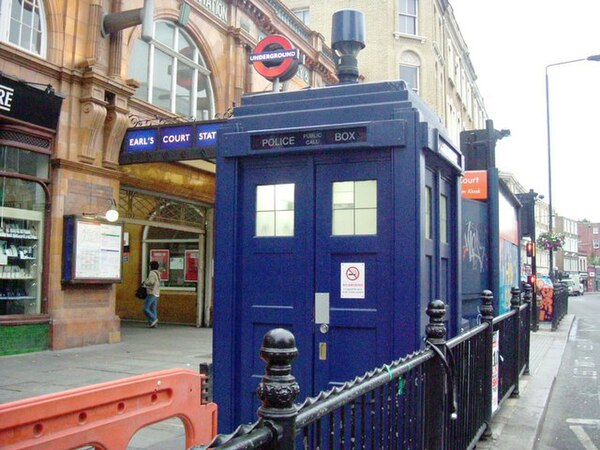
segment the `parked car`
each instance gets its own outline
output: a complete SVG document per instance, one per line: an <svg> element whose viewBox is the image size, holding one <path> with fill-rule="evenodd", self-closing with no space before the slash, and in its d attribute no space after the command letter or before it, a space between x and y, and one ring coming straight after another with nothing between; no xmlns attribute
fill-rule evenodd
<svg viewBox="0 0 600 450"><path fill-rule="evenodd" d="M583 288L581 284L577 283L573 280L569 279L565 279L561 281L566 284L568 289L569 296L578 296L583 295Z"/></svg>

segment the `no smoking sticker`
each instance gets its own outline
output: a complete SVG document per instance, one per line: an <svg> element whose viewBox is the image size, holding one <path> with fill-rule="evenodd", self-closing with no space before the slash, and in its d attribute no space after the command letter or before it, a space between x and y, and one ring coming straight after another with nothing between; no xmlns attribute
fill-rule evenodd
<svg viewBox="0 0 600 450"><path fill-rule="evenodd" d="M365 263L341 263L341 267L340 274L341 278L340 285L340 298L357 299L365 299Z"/></svg>

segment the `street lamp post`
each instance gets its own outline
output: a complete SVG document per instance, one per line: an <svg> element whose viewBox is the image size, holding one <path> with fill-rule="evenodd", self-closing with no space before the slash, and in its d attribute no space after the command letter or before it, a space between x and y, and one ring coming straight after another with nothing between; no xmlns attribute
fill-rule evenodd
<svg viewBox="0 0 600 450"><path fill-rule="evenodd" d="M549 80L548 73L548 69L555 66L564 65L584 61L600 61L600 54L578 59L571 60L550 64L545 67L545 84L546 106L547 135L548 179L548 192L549 214L549 221L548 230L551 235L553 232L553 214L552 191L552 175L551 152L551 137L550 114ZM554 281L553 254L553 249L549 249L549 274L552 281Z"/></svg>

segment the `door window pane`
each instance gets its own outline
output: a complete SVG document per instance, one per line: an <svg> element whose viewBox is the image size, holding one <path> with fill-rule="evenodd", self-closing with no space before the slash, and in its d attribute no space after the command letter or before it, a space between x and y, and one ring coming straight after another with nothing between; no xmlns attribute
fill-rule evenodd
<svg viewBox="0 0 600 450"><path fill-rule="evenodd" d="M375 235L377 231L377 224L376 209L374 208L372 209L357 209L355 213L355 234L360 235Z"/></svg>
<svg viewBox="0 0 600 450"><path fill-rule="evenodd" d="M295 184L280 184L276 185L261 185L256 187L256 237L294 236L294 217L295 199L294 201L295 188Z"/></svg>
<svg viewBox="0 0 600 450"><path fill-rule="evenodd" d="M364 181L354 181L334 182L332 186L332 234L337 236L346 235L375 235L377 232L377 184L376 180L366 180Z"/></svg>
<svg viewBox="0 0 600 450"><path fill-rule="evenodd" d="M333 235L350 235L354 234L354 211L350 209L350 210L333 210L332 231Z"/></svg>
<svg viewBox="0 0 600 450"><path fill-rule="evenodd" d="M429 185L426 188L426 199L425 222L425 237L428 239L432 239L433 235L432 230L432 189Z"/></svg>
<svg viewBox="0 0 600 450"><path fill-rule="evenodd" d="M369 180L367 181L361 181L355 183L355 204L356 208L376 208L377 194L377 185L375 180Z"/></svg>
<svg viewBox="0 0 600 450"><path fill-rule="evenodd" d="M448 199L445 195L441 195L440 198L440 238L443 243L448 243Z"/></svg>

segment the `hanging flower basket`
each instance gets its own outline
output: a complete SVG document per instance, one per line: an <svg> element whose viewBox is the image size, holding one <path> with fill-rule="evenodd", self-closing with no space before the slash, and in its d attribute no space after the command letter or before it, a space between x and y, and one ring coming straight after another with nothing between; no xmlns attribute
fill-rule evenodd
<svg viewBox="0 0 600 450"><path fill-rule="evenodd" d="M550 250L554 251L559 250L563 248L565 242L565 238L563 233L553 233L545 232L540 235L537 240L537 244L538 248L545 250Z"/></svg>

